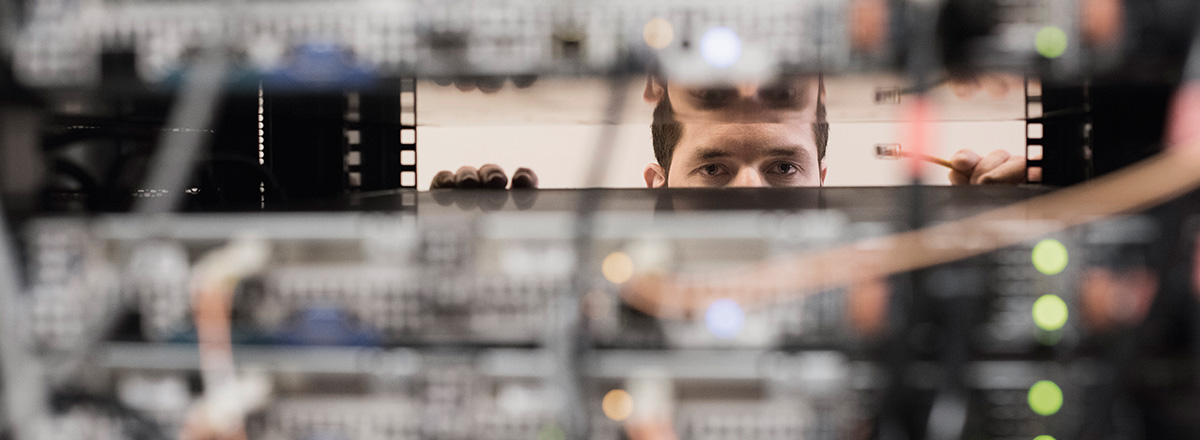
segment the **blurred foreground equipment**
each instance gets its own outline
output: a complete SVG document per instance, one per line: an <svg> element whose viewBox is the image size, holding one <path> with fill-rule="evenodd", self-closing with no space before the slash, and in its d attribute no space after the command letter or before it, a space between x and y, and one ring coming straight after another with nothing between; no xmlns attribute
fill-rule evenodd
<svg viewBox="0 0 1200 440"><path fill-rule="evenodd" d="M201 366L189 299L198 280L190 264L235 233L253 235L272 250L268 265L234 286L229 334L239 377L251 374L273 390L269 401L247 413L245 432L253 438L533 438L569 430L558 398L562 368L577 368L589 438L621 438L626 411L609 393L646 374L674 384L672 418L680 438L848 438L899 431L920 437L942 430L984 438L1078 438L1110 432L1136 438L1189 436L1199 432L1187 409L1196 403L1193 264L1192 249L1196 242L1194 197L1142 214L1110 219L975 257L865 284L784 295L767 307L738 302L742 291L768 288L791 292L767 279L755 286L727 285L720 275L737 267L800 252L814 252L906 229L892 211L909 189L830 189L677 191L607 190L597 198L609 208L596 213L593 245L588 255L573 255L573 211L579 193L543 190L522 211L507 192L442 192L417 195L418 215L388 213L412 193L361 197L352 202L376 212L346 212L239 214L154 218L126 215L36 220L26 227L33 316L29 347L49 361L46 379L57 395L72 389L91 389L145 420L118 418L88 402L58 409L47 438L66 438L107 425L117 439L145 424L170 433L182 428L199 394L195 385ZM692 280L725 296L694 316L656 316L624 305L622 294L631 276L714 273ZM927 189L923 204L931 223L951 221L1044 194L1040 190L978 187ZM552 330L565 314L578 313L582 331L574 351L578 365L562 364ZM988 225L994 234L1015 233L1027 224L1016 221ZM559 306L581 289L578 311ZM486 204L498 207L489 215L462 216ZM570 283L575 272L584 274L582 289ZM930 246L971 246L948 239Z"/></svg>
<svg viewBox="0 0 1200 440"><path fill-rule="evenodd" d="M881 438L1198 438L1198 216L1189 151L1147 162L1162 178L1121 182L1121 171L1162 150L1168 99L1181 82L1198 77L1194 1L922 1L844 0L751 2L351 1L272 2L0 0L0 233L0 375L0 437L19 439L263 438L268 439L618 439L657 431L639 428L664 422L679 439ZM1015 188L828 188L747 190L416 191L418 81L528 85L534 76L603 76L614 85L605 121L616 121L623 78L653 72L676 79L713 82L773 78L781 74L901 73L913 87L874 91L877 106L913 98L943 77L967 78L986 69L1026 75L1025 98L1030 186ZM1057 223L1022 210L1057 188L1082 182L1116 182L1061 204ZM967 256L890 272L865 266L950 254ZM834 286L819 282L858 268L883 275ZM814 269L784 265L807 257L820 262L804 289L787 281ZM909 247L870 248L893 235L921 239ZM1089 216L1109 202L1127 208ZM1008 217L973 217L1007 208Z"/></svg>

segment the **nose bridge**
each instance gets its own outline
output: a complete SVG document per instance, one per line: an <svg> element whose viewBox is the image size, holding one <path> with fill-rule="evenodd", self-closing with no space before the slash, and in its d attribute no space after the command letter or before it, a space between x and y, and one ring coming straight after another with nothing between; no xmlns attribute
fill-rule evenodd
<svg viewBox="0 0 1200 440"><path fill-rule="evenodd" d="M740 97L745 98L751 98L757 95L757 92L760 85L756 82L743 82L738 85L737 88Z"/></svg>
<svg viewBox="0 0 1200 440"><path fill-rule="evenodd" d="M733 181L731 181L729 186L734 187L765 187L766 183L761 173L756 168L748 166L740 168Z"/></svg>

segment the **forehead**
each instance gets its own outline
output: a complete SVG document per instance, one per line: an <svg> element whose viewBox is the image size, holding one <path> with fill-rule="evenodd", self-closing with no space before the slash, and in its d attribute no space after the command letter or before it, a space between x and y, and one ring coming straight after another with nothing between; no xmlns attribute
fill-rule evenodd
<svg viewBox="0 0 1200 440"><path fill-rule="evenodd" d="M667 94L670 98L674 119L682 123L757 123L818 122L816 111L820 92L819 79L815 77L788 77L782 79L749 84L695 84L672 82L666 82ZM798 105L782 107L773 106L753 94L739 94L737 98L716 108L706 108L697 102L694 96L706 90L726 90L749 87L762 92L770 93L787 88L797 93Z"/></svg>
<svg viewBox="0 0 1200 440"><path fill-rule="evenodd" d="M816 148L811 124L807 123L684 123L681 137L672 157L672 162L691 159L699 150L719 149L737 156L749 157L780 147L798 147L806 151L810 157L816 157Z"/></svg>

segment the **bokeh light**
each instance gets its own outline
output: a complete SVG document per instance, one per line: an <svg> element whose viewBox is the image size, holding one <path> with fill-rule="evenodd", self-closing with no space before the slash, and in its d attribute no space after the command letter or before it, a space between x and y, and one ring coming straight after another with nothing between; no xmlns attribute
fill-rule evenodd
<svg viewBox="0 0 1200 440"><path fill-rule="evenodd" d="M615 284L620 284L625 282L632 278L634 269L633 262L629 255L623 252L613 252L606 256L602 262L601 270L604 277L609 281Z"/></svg>
<svg viewBox="0 0 1200 440"><path fill-rule="evenodd" d="M1068 252L1065 246L1057 240L1051 239L1045 239L1036 244L1033 249L1031 257L1034 267L1040 272L1047 275L1054 275L1063 271L1066 267L1068 263Z"/></svg>
<svg viewBox="0 0 1200 440"><path fill-rule="evenodd" d="M1028 403L1031 409L1036 413L1043 416L1049 416L1058 412L1061 408L1063 404L1063 393L1059 386L1053 382L1048 380L1037 381L1029 390L1028 395Z"/></svg>
<svg viewBox="0 0 1200 440"><path fill-rule="evenodd" d="M605 394L602 400L602 409L606 417L615 421L623 421L629 417L633 411L633 400L630 394L626 391L622 389L614 389Z"/></svg>
<svg viewBox="0 0 1200 440"><path fill-rule="evenodd" d="M1036 340L1040 343L1046 346L1052 346L1058 344L1063 338L1063 331L1038 331L1035 335Z"/></svg>
<svg viewBox="0 0 1200 440"><path fill-rule="evenodd" d="M559 426L552 424L544 426L539 432L537 436L537 440L565 440L566 436L564 431Z"/></svg>
<svg viewBox="0 0 1200 440"><path fill-rule="evenodd" d="M740 37L732 29L725 27L714 27L706 32L703 36L700 43L700 53L704 60L713 67L726 68L737 62L740 57L742 48Z"/></svg>
<svg viewBox="0 0 1200 440"><path fill-rule="evenodd" d="M705 315L705 325L712 334L721 339L728 339L736 337L741 331L745 322L745 316L743 310L735 301L727 299L720 299L713 302L708 308Z"/></svg>
<svg viewBox="0 0 1200 440"><path fill-rule="evenodd" d="M1056 440L1053 436L1047 435L1040 435L1036 437L1035 436L1034 440Z"/></svg>
<svg viewBox="0 0 1200 440"><path fill-rule="evenodd" d="M650 47L656 49L662 49L668 47L674 39L674 31L672 26L667 20L660 18L654 18L647 22L643 29L643 37L646 44Z"/></svg>
<svg viewBox="0 0 1200 440"><path fill-rule="evenodd" d="M1061 329L1067 321L1069 313L1067 303L1056 295L1043 295L1034 302L1032 310L1032 315L1035 325L1042 330L1053 331Z"/></svg>
<svg viewBox="0 0 1200 440"><path fill-rule="evenodd" d="M1057 58L1067 51L1068 43L1068 39L1067 35L1062 29L1052 26L1048 26L1039 30L1036 35L1035 42L1036 48L1039 54L1046 58L1052 59Z"/></svg>

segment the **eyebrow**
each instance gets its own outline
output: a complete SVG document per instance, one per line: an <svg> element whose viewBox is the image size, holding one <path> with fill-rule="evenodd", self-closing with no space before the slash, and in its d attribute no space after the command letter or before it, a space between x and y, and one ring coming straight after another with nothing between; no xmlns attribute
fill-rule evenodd
<svg viewBox="0 0 1200 440"><path fill-rule="evenodd" d="M806 84L796 88L796 96L792 99L782 103L767 101L765 103L769 108L776 109L791 109L802 110L809 103L810 95L808 88ZM758 91L760 100L764 90L772 90L780 87L787 88L791 88L787 81L781 83L767 84L760 86Z"/></svg>
<svg viewBox="0 0 1200 440"><path fill-rule="evenodd" d="M714 148L700 148L693 157L703 160L706 160L727 157L732 155L726 151Z"/></svg>
<svg viewBox="0 0 1200 440"><path fill-rule="evenodd" d="M785 79L760 85L757 93L761 95L764 91L782 88L797 90L795 98L782 103L768 101L764 102L770 109L802 109L808 104L810 96L808 87L803 86L792 88L790 83L791 79ZM703 110L720 110L734 105L741 97L726 101L710 102L695 96L693 92L702 91L717 91L738 93L735 85L718 85L706 87L685 87L685 97Z"/></svg>
<svg viewBox="0 0 1200 440"><path fill-rule="evenodd" d="M685 90L685 98L687 99L702 110L720 110L732 106L737 99L726 100L713 102L702 99L694 95L694 92L701 91L711 91L716 90L724 92L732 91L736 95L738 89L731 87L702 87L698 88L690 88Z"/></svg>
<svg viewBox="0 0 1200 440"><path fill-rule="evenodd" d="M799 145L789 146L772 147L763 151L763 155L770 157L805 157L809 154L803 147ZM732 156L732 153L726 150L714 147L700 147L692 157L701 160L708 160Z"/></svg>

